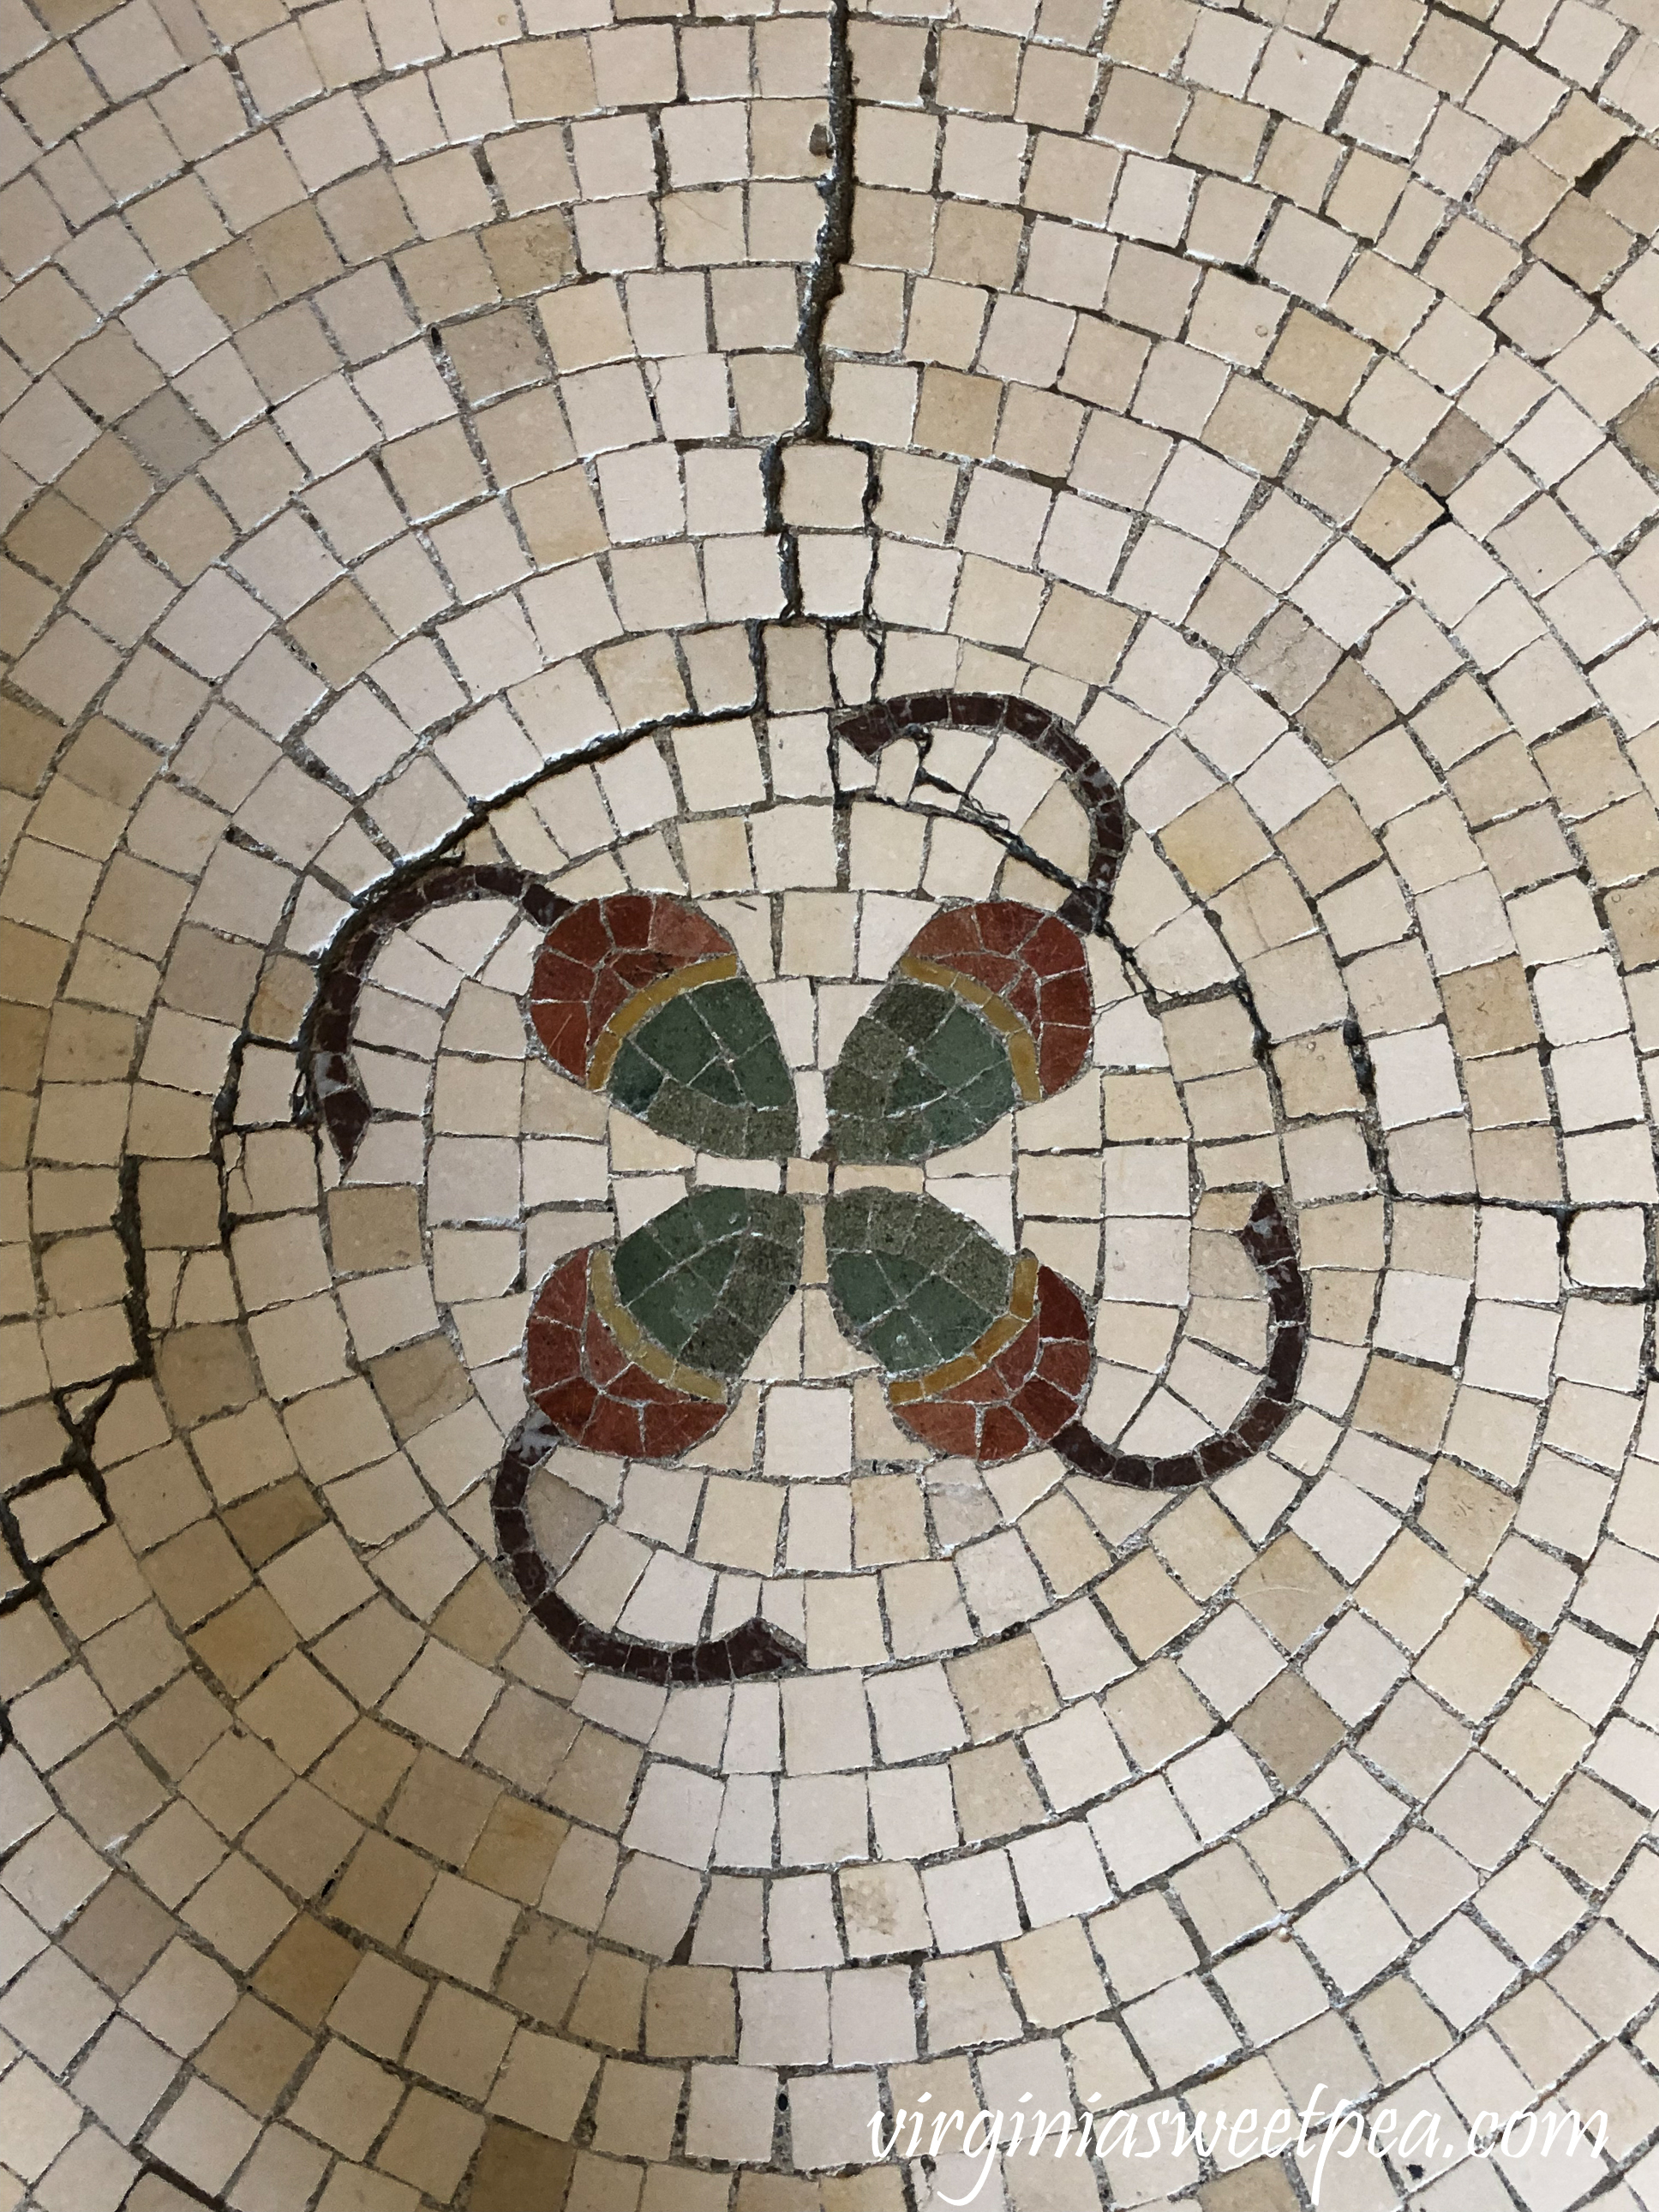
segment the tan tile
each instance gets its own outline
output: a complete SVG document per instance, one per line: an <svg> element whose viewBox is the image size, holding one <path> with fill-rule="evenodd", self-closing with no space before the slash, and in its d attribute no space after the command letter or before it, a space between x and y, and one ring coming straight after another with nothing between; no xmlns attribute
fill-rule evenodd
<svg viewBox="0 0 1659 2212"><path fill-rule="evenodd" d="M200 2071L239 2103L258 2113L268 2114L309 2051L311 2041L302 2030L251 1995L246 1995L210 2039L196 2060Z"/></svg>

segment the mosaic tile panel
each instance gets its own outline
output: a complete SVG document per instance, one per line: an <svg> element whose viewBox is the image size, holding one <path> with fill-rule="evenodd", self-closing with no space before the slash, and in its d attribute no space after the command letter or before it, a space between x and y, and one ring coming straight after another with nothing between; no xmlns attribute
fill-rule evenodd
<svg viewBox="0 0 1659 2212"><path fill-rule="evenodd" d="M1659 1035L1659 30L1652 0L8 0L0 150L0 2212L921 2212L968 2200L996 2212L1659 2212L1659 1502L1654 1075ZM1002 2115L988 2155L950 2116Z"/></svg>

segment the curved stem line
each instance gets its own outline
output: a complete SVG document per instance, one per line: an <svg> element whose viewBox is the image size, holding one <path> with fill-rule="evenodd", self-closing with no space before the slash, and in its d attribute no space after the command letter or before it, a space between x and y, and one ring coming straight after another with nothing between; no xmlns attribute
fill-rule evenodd
<svg viewBox="0 0 1659 2212"><path fill-rule="evenodd" d="M1053 1445L1080 1474L1142 1489L1182 1488L1214 1479L1242 1464L1267 1445L1290 1418L1310 1334L1308 1296L1285 1214L1275 1192L1264 1188L1255 1201L1248 1224L1237 1233L1243 1246L1266 1279L1272 1322L1266 1374L1243 1412L1227 1431L1207 1439L1188 1453L1155 1456L1127 1453L1103 1442L1079 1422L1071 1423L1054 1437Z"/></svg>
<svg viewBox="0 0 1659 2212"><path fill-rule="evenodd" d="M344 1166L350 1167L372 1115L372 1106L351 1056L352 1024L368 968L392 931L445 905L494 896L511 897L538 926L549 927L569 908L570 902L526 871L507 864L461 865L441 861L372 900L355 915L330 947L301 1036L299 1054L309 1104L325 1126Z"/></svg>
<svg viewBox="0 0 1659 2212"><path fill-rule="evenodd" d="M616 1631L602 1631L582 1619L555 1589L553 1574L537 1547L526 1502L530 1478L561 1436L539 1412L532 1412L509 1438L493 1486L492 1508L498 1540L531 1613L554 1641L578 1664L663 1686L724 1684L793 1670L805 1662L802 1648L757 1615L720 1638L675 1646L660 1646Z"/></svg>

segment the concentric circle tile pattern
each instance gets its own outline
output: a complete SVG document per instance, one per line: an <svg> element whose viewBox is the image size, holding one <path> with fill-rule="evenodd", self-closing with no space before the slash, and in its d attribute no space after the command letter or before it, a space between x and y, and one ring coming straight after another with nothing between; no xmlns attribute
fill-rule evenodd
<svg viewBox="0 0 1659 2212"><path fill-rule="evenodd" d="M1659 1671L1652 1060L1659 1037L1659 12L1652 0L1040 0L798 9L579 0L6 0L0 243L4 1083L0 2202L52 2211L893 2212L964 2197L977 2169L916 2129L875 2156L897 2112L1357 2106L1440 2115L1605 2111L1600 2154L1333 2163L1319 2200L1346 2212L1659 2207ZM1166 2202L1273 2212L1309 2201L1310 2155L1010 2156L975 2201L1026 2212Z"/></svg>

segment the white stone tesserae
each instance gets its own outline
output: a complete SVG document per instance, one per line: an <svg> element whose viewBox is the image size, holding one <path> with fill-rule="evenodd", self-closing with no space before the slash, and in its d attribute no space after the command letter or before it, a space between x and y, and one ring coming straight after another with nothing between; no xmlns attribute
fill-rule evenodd
<svg viewBox="0 0 1659 2212"><path fill-rule="evenodd" d="M1659 0L0 0L0 2212L1659 2212L1659 1405L1655 1342L1659 916Z"/></svg>

